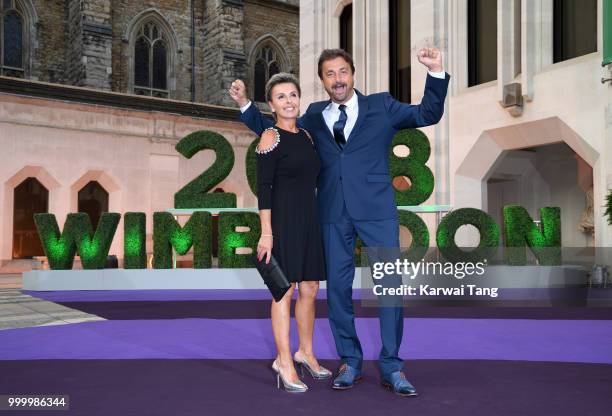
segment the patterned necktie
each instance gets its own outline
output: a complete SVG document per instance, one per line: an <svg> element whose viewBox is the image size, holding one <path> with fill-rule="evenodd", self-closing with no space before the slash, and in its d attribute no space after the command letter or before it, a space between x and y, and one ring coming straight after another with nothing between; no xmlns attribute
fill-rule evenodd
<svg viewBox="0 0 612 416"><path fill-rule="evenodd" d="M341 150L346 143L346 139L344 133L344 128L346 124L347 118L346 109L346 105L342 104L337 108L340 110L340 114L339 119L335 122L333 126L334 138Z"/></svg>

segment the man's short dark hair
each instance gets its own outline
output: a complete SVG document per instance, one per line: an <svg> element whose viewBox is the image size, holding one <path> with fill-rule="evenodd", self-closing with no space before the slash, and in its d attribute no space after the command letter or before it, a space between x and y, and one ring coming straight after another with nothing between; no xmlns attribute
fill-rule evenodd
<svg viewBox="0 0 612 416"><path fill-rule="evenodd" d="M355 73L355 69L353 59L349 53L342 49L324 49L320 55L318 62L318 74L320 79L323 79L322 72L322 67L324 62L326 61L335 59L339 57L343 58L350 66L353 75Z"/></svg>

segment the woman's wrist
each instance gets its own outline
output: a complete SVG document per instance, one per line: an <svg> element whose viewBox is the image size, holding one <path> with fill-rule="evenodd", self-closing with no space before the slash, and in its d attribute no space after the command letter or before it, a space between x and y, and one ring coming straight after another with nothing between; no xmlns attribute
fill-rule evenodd
<svg viewBox="0 0 612 416"><path fill-rule="evenodd" d="M273 235L271 234L261 234L261 237L269 237L273 238Z"/></svg>

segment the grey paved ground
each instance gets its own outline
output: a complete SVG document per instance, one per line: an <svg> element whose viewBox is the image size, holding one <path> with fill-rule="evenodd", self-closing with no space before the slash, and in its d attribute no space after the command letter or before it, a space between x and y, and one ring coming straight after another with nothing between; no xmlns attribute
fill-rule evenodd
<svg viewBox="0 0 612 416"><path fill-rule="evenodd" d="M0 330L6 329L38 326L55 325L59 325L91 321L104 320L103 318L76 310L48 301L43 300L21 293L21 275L0 275Z"/></svg>

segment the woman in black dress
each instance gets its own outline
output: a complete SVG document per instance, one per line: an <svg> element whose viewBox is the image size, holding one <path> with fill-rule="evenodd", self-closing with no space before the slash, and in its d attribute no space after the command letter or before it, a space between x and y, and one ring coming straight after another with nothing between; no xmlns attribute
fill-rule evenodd
<svg viewBox="0 0 612 416"><path fill-rule="evenodd" d="M312 344L315 314L315 302L320 280L325 280L324 254L317 216L316 203L316 182L320 167L320 161L309 133L297 127L301 91L297 80L293 75L281 73L273 76L266 86L266 98L276 118L275 126L264 131L257 149L258 204L262 233L257 248L258 258L268 260L272 253L292 285L291 288L279 303L272 301L271 314L272 324L278 355L272 366L277 375L277 384L280 389L281 380L285 391L304 392L308 388L299 378L295 370L293 360L304 368L316 379L331 378L331 372L319 365L314 355ZM295 286L298 286L298 296L295 309L299 338L299 347L292 359L289 340L290 318L290 305Z"/></svg>

